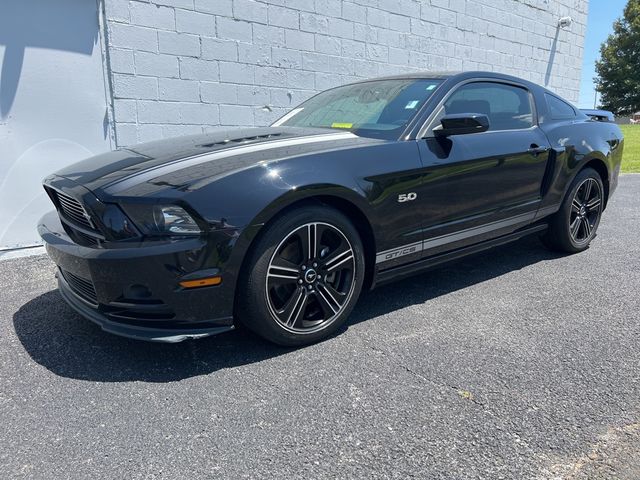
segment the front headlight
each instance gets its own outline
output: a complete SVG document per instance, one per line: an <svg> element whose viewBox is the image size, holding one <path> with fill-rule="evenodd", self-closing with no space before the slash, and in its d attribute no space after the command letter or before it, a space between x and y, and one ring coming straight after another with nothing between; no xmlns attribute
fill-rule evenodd
<svg viewBox="0 0 640 480"><path fill-rule="evenodd" d="M124 208L137 226L145 233L149 235L196 235L202 233L202 230L192 217L181 207L174 205L128 205Z"/></svg>
<svg viewBox="0 0 640 480"><path fill-rule="evenodd" d="M177 206L157 206L153 208L154 224L159 232L168 232L176 234L198 234L202 231L191 216L183 209Z"/></svg>

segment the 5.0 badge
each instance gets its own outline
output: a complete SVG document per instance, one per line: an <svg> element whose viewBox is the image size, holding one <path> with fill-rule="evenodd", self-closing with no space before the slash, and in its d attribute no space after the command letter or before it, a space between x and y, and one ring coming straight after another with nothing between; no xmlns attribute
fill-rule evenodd
<svg viewBox="0 0 640 480"><path fill-rule="evenodd" d="M409 192L411 193L403 194L399 194L398 197L398 202L401 203L414 200L417 199L417 193L413 192Z"/></svg>

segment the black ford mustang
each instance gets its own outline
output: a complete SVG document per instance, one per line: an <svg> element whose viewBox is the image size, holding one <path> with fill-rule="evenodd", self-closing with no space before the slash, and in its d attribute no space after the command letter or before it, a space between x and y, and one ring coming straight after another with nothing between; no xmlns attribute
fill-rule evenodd
<svg viewBox="0 0 640 480"><path fill-rule="evenodd" d="M323 92L291 111L269 128L236 130L158 141L111 152L82 161L45 179L44 186L58 210L43 217L38 228L57 267L60 292L71 306L109 332L142 339L172 342L228 331L238 320L271 341L286 345L301 345L319 340L335 331L347 318L363 288L370 288L431 266L535 233L550 247L573 253L585 249L594 237L602 213L617 183L624 140L616 124L594 121L551 92L527 81L495 73L472 72L456 74L415 74L360 82Z"/></svg>

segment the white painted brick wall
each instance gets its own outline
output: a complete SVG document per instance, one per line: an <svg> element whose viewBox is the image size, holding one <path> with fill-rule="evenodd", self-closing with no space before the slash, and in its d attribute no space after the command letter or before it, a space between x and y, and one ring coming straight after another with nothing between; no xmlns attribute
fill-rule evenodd
<svg viewBox="0 0 640 480"><path fill-rule="evenodd" d="M421 70L492 70L516 75L544 85L573 101L578 99L588 0L104 0L107 23L108 50L117 141L119 146L165 137L208 131L216 127L266 125L317 91L358 79ZM574 19L570 30L557 30L558 18L569 15Z"/></svg>

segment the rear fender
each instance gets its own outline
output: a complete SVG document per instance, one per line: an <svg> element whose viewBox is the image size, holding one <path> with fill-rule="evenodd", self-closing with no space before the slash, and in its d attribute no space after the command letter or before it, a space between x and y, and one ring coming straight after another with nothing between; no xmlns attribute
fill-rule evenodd
<svg viewBox="0 0 640 480"><path fill-rule="evenodd" d="M545 125L543 128L549 139L552 147L555 152L555 164L549 181L550 185L543 198L542 208L559 206L575 177L586 165L593 165L599 172L606 169L605 179L604 183L609 197L615 188L620 167L623 145L622 133L616 124L588 121L582 122L568 122Z"/></svg>

